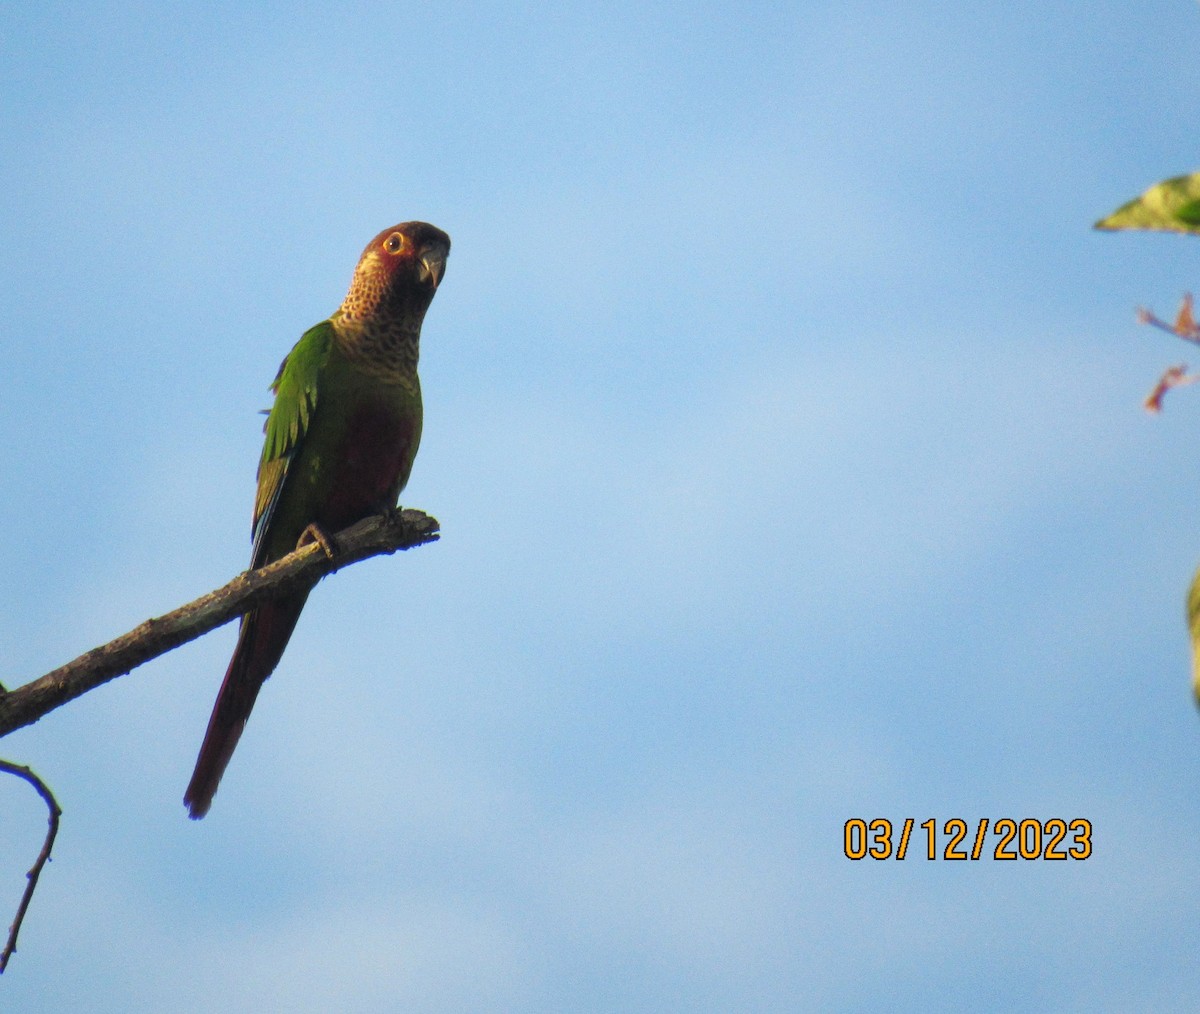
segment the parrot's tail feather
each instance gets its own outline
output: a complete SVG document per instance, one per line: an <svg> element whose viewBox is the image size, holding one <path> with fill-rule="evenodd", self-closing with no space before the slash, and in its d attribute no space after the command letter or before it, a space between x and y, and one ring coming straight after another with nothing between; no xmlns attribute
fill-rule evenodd
<svg viewBox="0 0 1200 1014"><path fill-rule="evenodd" d="M290 638L308 595L307 591L300 595L273 600L261 606L243 618L237 643L214 707L192 776L183 800L192 819L200 819L208 812L222 776L232 756L262 685L276 667Z"/></svg>

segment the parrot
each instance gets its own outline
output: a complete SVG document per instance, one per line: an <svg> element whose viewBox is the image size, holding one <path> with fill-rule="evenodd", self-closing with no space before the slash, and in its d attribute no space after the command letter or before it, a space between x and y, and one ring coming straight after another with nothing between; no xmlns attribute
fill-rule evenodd
<svg viewBox="0 0 1200 1014"><path fill-rule="evenodd" d="M383 230L366 246L356 266L347 295L334 315L306 331L283 361L271 388L275 398L266 420L253 510L251 568L256 569L283 557L305 542L319 541L328 553L336 550L331 534L367 517L394 509L409 477L421 435L423 410L417 370L421 324L445 272L450 236L431 224L414 220ZM220 688L184 800L192 820L206 815L262 686L279 663L311 588L263 602L242 616L234 652Z"/></svg>

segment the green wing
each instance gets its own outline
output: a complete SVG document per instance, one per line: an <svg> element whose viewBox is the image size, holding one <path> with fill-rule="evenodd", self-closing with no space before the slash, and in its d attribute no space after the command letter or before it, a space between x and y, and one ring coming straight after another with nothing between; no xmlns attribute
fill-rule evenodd
<svg viewBox="0 0 1200 1014"><path fill-rule="evenodd" d="M289 470L301 447L317 407L319 378L328 359L333 340L333 325L327 319L305 332L283 362L271 387L276 398L264 427L265 441L258 472L258 485L254 509L252 566L257 567L265 563L266 532L270 529Z"/></svg>

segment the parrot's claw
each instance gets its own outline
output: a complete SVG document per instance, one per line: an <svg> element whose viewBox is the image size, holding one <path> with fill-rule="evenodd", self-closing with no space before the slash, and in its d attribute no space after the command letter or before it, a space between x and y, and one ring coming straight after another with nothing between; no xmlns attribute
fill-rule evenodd
<svg viewBox="0 0 1200 1014"><path fill-rule="evenodd" d="M297 549L316 541L328 558L333 561L337 554L336 544L332 536L327 533L316 523L310 523L303 531L297 544Z"/></svg>

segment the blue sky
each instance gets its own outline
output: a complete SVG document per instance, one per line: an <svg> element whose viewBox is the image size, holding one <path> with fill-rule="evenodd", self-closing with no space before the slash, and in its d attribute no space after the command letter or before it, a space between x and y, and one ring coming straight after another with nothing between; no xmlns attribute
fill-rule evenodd
<svg viewBox="0 0 1200 1014"><path fill-rule="evenodd" d="M208 819L188 822L180 801L233 641L232 626L167 655L4 740L0 754L35 767L59 793L64 825L0 992L4 1009L115 1011L1193 1010L1200 721L1191 702L1182 596L1200 555L1199 396L1177 391L1157 419L1139 407L1161 370L1191 351L1133 322L1138 303L1169 314L1200 269L1200 244L1186 237L1094 234L1090 223L1162 177L1197 169L1191 95L1200 8L1163 0L1136 5L864 3L570 5L43 5L0 12L0 309L4 322L0 642L11 687L218 585L247 565L254 471L269 380L297 336L337 307L364 242L390 223L421 217L449 231L455 246L423 336L426 435L404 501L442 520L441 543L343 571L316 590L281 666L266 687ZM847 818L1090 818L1096 851L1086 862L849 862L841 852ZM0 781L0 911L6 924L45 824L40 802L16 781Z"/></svg>

